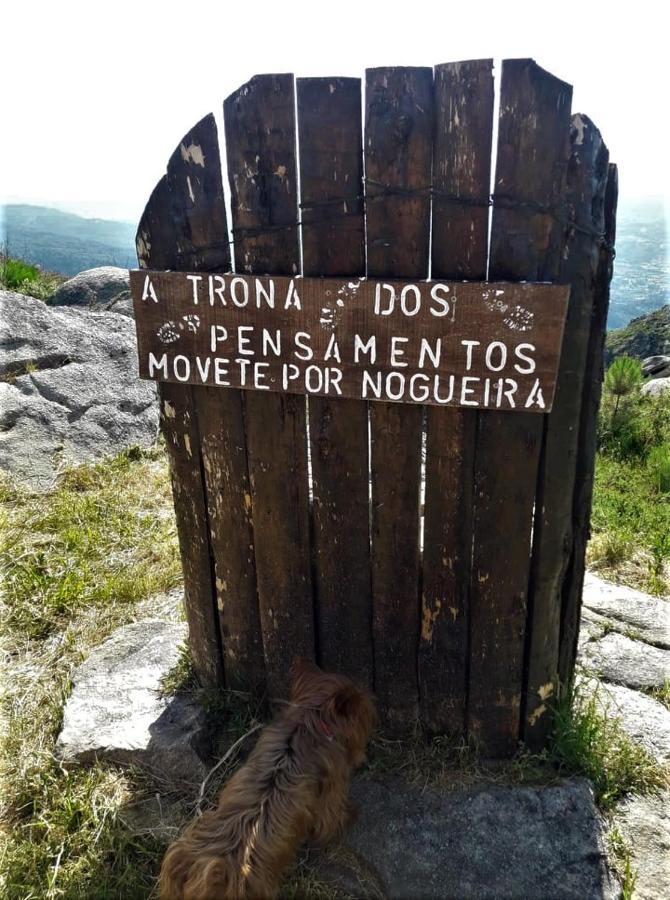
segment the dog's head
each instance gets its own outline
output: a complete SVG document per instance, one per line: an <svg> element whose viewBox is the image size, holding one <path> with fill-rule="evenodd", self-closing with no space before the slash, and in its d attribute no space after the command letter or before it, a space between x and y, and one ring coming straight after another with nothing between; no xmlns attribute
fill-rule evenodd
<svg viewBox="0 0 670 900"><path fill-rule="evenodd" d="M349 754L351 764L359 767L365 760L365 749L378 719L374 701L371 694L343 675L324 672L314 662L297 657L292 664L292 703L315 711L317 720L326 733L341 739Z"/></svg>

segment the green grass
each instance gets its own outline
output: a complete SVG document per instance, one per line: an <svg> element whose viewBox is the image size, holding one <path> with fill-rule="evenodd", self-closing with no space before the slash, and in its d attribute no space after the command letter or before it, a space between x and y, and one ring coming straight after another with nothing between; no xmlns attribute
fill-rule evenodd
<svg viewBox="0 0 670 900"><path fill-rule="evenodd" d="M637 879L637 873L632 864L632 857L630 848L618 829L614 827L608 832L607 839L610 860L620 880L622 891L622 900L632 900Z"/></svg>
<svg viewBox="0 0 670 900"><path fill-rule="evenodd" d="M68 472L50 495L35 495L14 489L5 482L0 493L3 574L5 586L1 644L7 662L1 700L0 794L2 798L0 837L0 896L12 900L35 898L147 898L152 890L164 839L138 831L126 820L129 807L148 795L152 787L139 775L102 763L87 769L61 765L52 755L73 668L119 624L132 620L139 601L148 594L177 584L180 574L166 463L160 452L129 451L115 459Z"/></svg>
<svg viewBox="0 0 670 900"><path fill-rule="evenodd" d="M117 615L120 608L180 582L180 567L165 464L160 456L130 450L111 461L68 471L48 498L14 490L5 483L1 512L0 573L5 581L5 625L32 639L42 639L62 630L72 616L94 607L103 619L112 608Z"/></svg>
<svg viewBox="0 0 670 900"><path fill-rule="evenodd" d="M0 289L8 290L29 295L44 300L48 299L66 279L62 276L52 272L44 272L36 266L19 259L12 258L0 250Z"/></svg>
<svg viewBox="0 0 670 900"><path fill-rule="evenodd" d="M596 802L602 811L610 810L621 798L630 793L645 794L657 792L668 784L668 773L654 761L643 747L633 742L624 730L618 717L612 713L610 706L591 685L581 684L564 694L556 708L552 741L548 756L560 773L567 775L585 775L593 784Z"/></svg>

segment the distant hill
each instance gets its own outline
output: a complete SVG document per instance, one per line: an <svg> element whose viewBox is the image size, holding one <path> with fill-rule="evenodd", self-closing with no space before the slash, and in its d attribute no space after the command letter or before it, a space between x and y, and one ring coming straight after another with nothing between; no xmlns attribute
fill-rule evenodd
<svg viewBox="0 0 670 900"><path fill-rule="evenodd" d="M633 319L626 327L608 332L605 347L605 361L608 365L616 356L627 355L641 360L649 356L662 355L670 355L670 304L640 317Z"/></svg>
<svg viewBox="0 0 670 900"><path fill-rule="evenodd" d="M7 205L5 209L6 242L11 254L37 264L44 268L67 275L100 265L113 265L132 268L137 265L134 245L135 223L87 218L49 208L25 205ZM616 329L626 325L630 320L655 310L670 302L670 270L668 229L662 204L638 204L622 207L619 212L617 227L617 250L612 287L608 328Z"/></svg>
<svg viewBox="0 0 670 900"><path fill-rule="evenodd" d="M134 242L136 225L129 222L84 218L77 215L50 208L17 204L4 206L5 235L0 241L5 243L10 255L28 260L46 269L68 275L73 275L86 269L104 265L114 265L126 268L133 268L137 266Z"/></svg>

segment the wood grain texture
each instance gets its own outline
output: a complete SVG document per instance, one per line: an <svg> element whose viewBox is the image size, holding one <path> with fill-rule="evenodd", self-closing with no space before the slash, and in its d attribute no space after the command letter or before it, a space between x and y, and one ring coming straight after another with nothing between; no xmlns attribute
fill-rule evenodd
<svg viewBox="0 0 670 900"><path fill-rule="evenodd" d="M389 730L408 731L418 717L417 653L420 623L419 576L419 488L422 429L422 407L379 404L370 405L372 496L371 527L372 553L373 626L375 687L382 718ZM428 273L430 195L403 196L402 190L430 188L433 125L433 70L426 68L390 68L366 70L365 153L368 274L372 277L422 278Z"/></svg>
<svg viewBox="0 0 670 900"><path fill-rule="evenodd" d="M300 397L258 392L245 396L245 417L253 514L254 543L261 626L268 686L272 699L288 696L291 659L296 655L315 657L315 636L310 562L305 399ZM224 109L228 172L231 195L236 271L248 273L297 274L300 269L300 252L296 222L298 217L295 133L295 96L293 75L263 75L254 78L225 100Z"/></svg>
<svg viewBox="0 0 670 900"><path fill-rule="evenodd" d="M599 132L587 117L576 114L571 122L571 148L566 187L566 218L578 226L569 229L561 262L560 281L572 284L554 404L547 419L540 462L534 524L528 623L524 726L524 741L532 750L539 750L545 745L552 726L551 710L558 691L558 660L563 581L570 561L572 548L572 510L577 456L579 449L579 423L601 237L604 229L604 202L608 165L608 152Z"/></svg>
<svg viewBox="0 0 670 900"><path fill-rule="evenodd" d="M446 732L461 738L465 733L469 650L469 591L472 545L472 494L477 412L465 410L445 410L433 407L427 410L427 445L422 594L422 620L418 665L422 723L430 732ZM491 59L439 65L435 69L435 129L433 159L432 278L486 280L488 241L488 199L490 178L494 88ZM466 201L463 206L451 200Z"/></svg>
<svg viewBox="0 0 670 900"><path fill-rule="evenodd" d="M318 660L325 669L342 672L371 688L373 679L371 575L370 571L368 422L367 403L312 397L309 402L309 425L313 487L312 551L316 612ZM297 103L299 131L303 272L304 276L364 276L365 259L362 163L361 81L353 78L307 78L297 80ZM348 198L340 203L329 202L336 197Z"/></svg>
<svg viewBox="0 0 670 900"><path fill-rule="evenodd" d="M498 757L514 754L520 734L520 715L532 521L543 420L529 415L508 416L495 412L482 412L479 416L475 466L475 498L471 595L471 650L467 729L485 754ZM554 280L558 277L562 242L563 192L567 167L571 87L542 70L532 60L505 60L502 71L497 158L489 269L489 278Z"/></svg>
<svg viewBox="0 0 670 900"><path fill-rule="evenodd" d="M595 292L591 318L587 359L583 383L581 412L579 422L579 436L573 502L573 535L572 558L563 586L561 625L559 655L559 683L567 686L573 677L577 647L581 610L586 548L590 535L590 525L597 440L597 425L604 373L603 369L604 347L614 256L613 250L616 236L616 216L618 196L618 173L616 165L610 163L608 168L604 208L604 240L600 246Z"/></svg>
<svg viewBox="0 0 670 900"><path fill-rule="evenodd" d="M253 552L250 494L247 471L242 400L239 390L222 396L204 386L192 389L191 395L198 429L200 461L204 480L210 547L214 562L214 594L222 643L227 687L235 689L257 692L263 689L263 665ZM215 118L210 115L197 124L182 140L169 160L167 174L173 225L177 235L176 242L179 266L203 272L221 267L230 268L230 252Z"/></svg>
<svg viewBox="0 0 670 900"><path fill-rule="evenodd" d="M207 506L196 407L191 386L161 385L160 391L161 428L165 439L169 462L184 581L184 601L189 630L189 641L195 672L203 685L213 687L223 684L224 674L220 636L214 598L214 577L212 555L208 529ZM158 183L151 196L138 227L136 242L139 266L179 269L180 264L179 246L183 236L184 219L180 212L185 209L182 190L167 173ZM212 115L200 121L184 139L189 147L194 134L207 148L207 168L220 168L215 124ZM196 265L199 260L189 257L189 265ZM212 210L213 219L220 222ZM222 225L225 232L225 212Z"/></svg>

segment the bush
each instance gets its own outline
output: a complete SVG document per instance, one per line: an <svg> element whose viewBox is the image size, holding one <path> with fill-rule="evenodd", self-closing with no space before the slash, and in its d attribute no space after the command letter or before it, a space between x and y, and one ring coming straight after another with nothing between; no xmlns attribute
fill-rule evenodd
<svg viewBox="0 0 670 900"><path fill-rule="evenodd" d="M48 299L65 279L61 276L55 273L41 271L38 267L24 261L10 257L0 250L0 289L10 290L44 300Z"/></svg>
<svg viewBox="0 0 670 900"><path fill-rule="evenodd" d="M665 494L670 492L670 444L662 444L651 448L647 458L647 468L651 476L654 487L659 493Z"/></svg>

